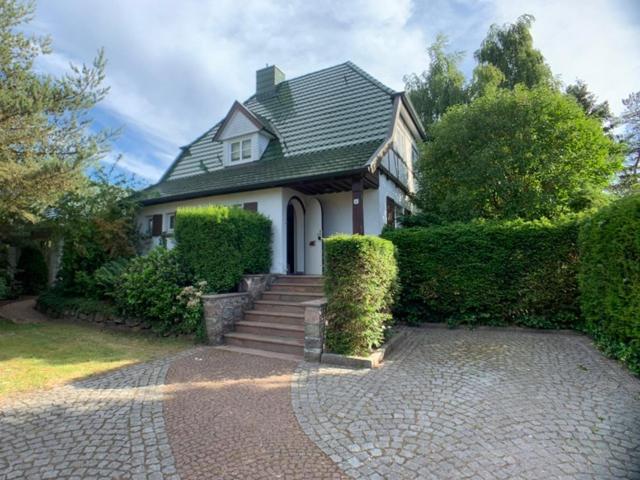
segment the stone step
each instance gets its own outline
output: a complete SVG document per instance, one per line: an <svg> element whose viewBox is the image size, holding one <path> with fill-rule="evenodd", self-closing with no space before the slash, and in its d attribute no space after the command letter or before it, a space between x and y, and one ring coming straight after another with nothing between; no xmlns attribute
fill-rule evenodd
<svg viewBox="0 0 640 480"><path fill-rule="evenodd" d="M265 291L262 295L262 300L280 301L291 302L303 302L316 299L323 298L324 295L321 293L308 293L304 292L284 291Z"/></svg>
<svg viewBox="0 0 640 480"><path fill-rule="evenodd" d="M261 299L254 302L254 310L255 310L284 313L291 313L304 315L305 307L299 302Z"/></svg>
<svg viewBox="0 0 640 480"><path fill-rule="evenodd" d="M302 355L287 354L263 350L254 349L241 347L230 345L222 345L213 348L220 350L242 354L246 354L270 358L273 358L297 362L304 360Z"/></svg>
<svg viewBox="0 0 640 480"><path fill-rule="evenodd" d="M258 322L244 320L236 323L235 330L236 333L245 333L264 336L269 336L290 338L304 340L304 325L293 325L276 323Z"/></svg>
<svg viewBox="0 0 640 480"><path fill-rule="evenodd" d="M304 313L292 313L273 311L268 309L266 310L249 310L244 312L244 320L254 322L277 323L282 324L302 326L304 325Z"/></svg>
<svg viewBox="0 0 640 480"><path fill-rule="evenodd" d="M289 283L317 285L322 285L324 282L324 277L319 275L280 275L275 279L274 283Z"/></svg>
<svg viewBox="0 0 640 480"><path fill-rule="evenodd" d="M323 284L303 284L295 283L281 282L272 284L269 291L278 292L285 291L298 292L318 294L322 294L324 292L324 288Z"/></svg>
<svg viewBox="0 0 640 480"><path fill-rule="evenodd" d="M224 336L226 344L246 348L276 352L280 353L304 356L304 340L294 339L277 336L268 336L245 333L232 332Z"/></svg>

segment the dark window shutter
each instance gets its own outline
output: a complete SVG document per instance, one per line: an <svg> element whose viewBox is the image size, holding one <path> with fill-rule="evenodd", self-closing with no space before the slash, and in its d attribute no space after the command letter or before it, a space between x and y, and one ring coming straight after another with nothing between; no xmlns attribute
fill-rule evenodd
<svg viewBox="0 0 640 480"><path fill-rule="evenodd" d="M243 206L244 210L252 211L253 212L257 212L258 210L258 203L256 202L246 202L248 203L244 203Z"/></svg>
<svg viewBox="0 0 640 480"><path fill-rule="evenodd" d="M395 226L395 203L393 199L387 196L386 201L386 213L387 225L392 227Z"/></svg>
<svg viewBox="0 0 640 480"><path fill-rule="evenodd" d="M152 236L160 236L162 233L162 221L163 217L162 214L156 214L158 215L153 215L152 222Z"/></svg>

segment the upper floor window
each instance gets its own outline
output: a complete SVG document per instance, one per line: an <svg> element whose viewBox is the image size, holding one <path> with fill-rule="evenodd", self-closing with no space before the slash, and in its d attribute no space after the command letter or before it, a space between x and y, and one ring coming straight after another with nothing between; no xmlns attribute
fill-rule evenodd
<svg viewBox="0 0 640 480"><path fill-rule="evenodd" d="M232 162L243 160L250 160L252 156L252 151L251 138L242 140L231 142L230 147L230 158Z"/></svg>
<svg viewBox="0 0 640 480"><path fill-rule="evenodd" d="M175 226L175 222L176 214L174 213L169 213L168 216L168 231L172 232L174 230Z"/></svg>

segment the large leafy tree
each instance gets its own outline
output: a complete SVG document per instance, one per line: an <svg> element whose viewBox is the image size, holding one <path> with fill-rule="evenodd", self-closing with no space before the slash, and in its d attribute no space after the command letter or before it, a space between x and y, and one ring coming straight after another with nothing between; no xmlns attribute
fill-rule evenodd
<svg viewBox="0 0 640 480"><path fill-rule="evenodd" d="M465 77L459 67L463 52L447 52L447 38L443 35L439 35L434 43L427 49L430 61L428 69L420 74L411 74L405 77L406 90L426 130L445 113L448 107L466 102Z"/></svg>
<svg viewBox="0 0 640 480"><path fill-rule="evenodd" d="M67 193L76 190L86 182L85 169L105 152L110 131L91 132L88 113L106 94L108 89L103 87L105 60L103 53L99 53L91 65L71 66L70 72L60 77L39 73L34 68L34 63L39 56L51 52L50 39L27 35L23 27L33 18L34 2L25 3L15 0L0 0L0 240L9 237L22 227L34 224L43 219L48 209Z"/></svg>
<svg viewBox="0 0 640 480"><path fill-rule="evenodd" d="M588 207L594 194L607 187L614 173L621 167L621 157L618 146L603 132L599 121L587 117L579 105L557 90L544 87L532 89L518 86L513 90L501 89L473 100L470 104L452 107L432 129L433 140L425 145L419 168L420 187L418 201L423 211L436 214L447 220L468 220L476 218L525 218L551 217Z"/></svg>
<svg viewBox="0 0 640 480"><path fill-rule="evenodd" d="M541 52L533 47L533 38L531 34L531 27L535 19L532 15L525 14L519 17L515 23L502 25L492 25L486 37L482 42L480 47L474 54L480 68L489 65L493 66L502 73L503 77L499 85L504 88L513 88L520 83L530 88L540 85L555 86L556 82Z"/></svg>

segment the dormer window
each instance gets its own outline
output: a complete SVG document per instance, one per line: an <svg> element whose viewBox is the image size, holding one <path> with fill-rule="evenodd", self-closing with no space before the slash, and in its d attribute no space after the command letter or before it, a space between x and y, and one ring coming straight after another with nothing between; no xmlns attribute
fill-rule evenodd
<svg viewBox="0 0 640 480"><path fill-rule="evenodd" d="M244 140L232 142L231 145L231 161L239 161L240 159L245 160L250 160L252 156L251 140L250 138Z"/></svg>
<svg viewBox="0 0 640 480"><path fill-rule="evenodd" d="M242 162L251 161L253 156L252 139L251 137L241 139L229 141L228 144L228 156L230 163L238 163Z"/></svg>

